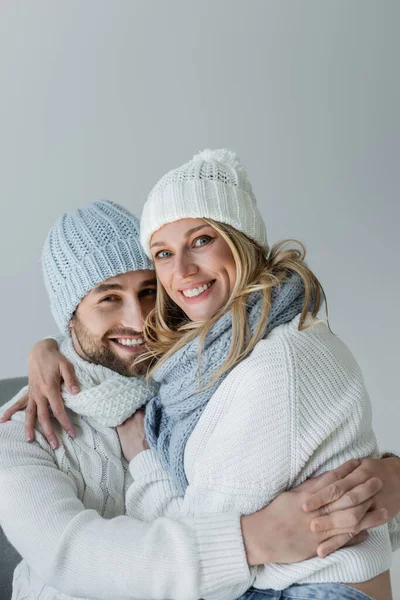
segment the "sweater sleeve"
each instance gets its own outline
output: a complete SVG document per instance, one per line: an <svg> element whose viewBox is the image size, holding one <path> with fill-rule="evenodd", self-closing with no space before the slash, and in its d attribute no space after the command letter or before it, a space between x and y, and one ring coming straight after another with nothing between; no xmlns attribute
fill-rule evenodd
<svg viewBox="0 0 400 600"><path fill-rule="evenodd" d="M165 471L157 454L154 450L146 450L139 453L129 464L129 469L133 479L133 482L127 490L126 499L126 514L132 517L143 521L150 522L162 516L177 519L184 516L183 498L179 497L176 487L169 474Z"/></svg>
<svg viewBox="0 0 400 600"><path fill-rule="evenodd" d="M104 520L95 510L86 509L79 499L74 481L56 467L52 451L38 432L36 443L28 444L23 441L23 420L14 419L0 426L0 523L6 535L29 565L45 583L73 597L88 597L100 599L194 599L206 596L215 591L248 580L248 570L238 514L211 515L178 521L161 518L149 524L124 516Z"/></svg>
<svg viewBox="0 0 400 600"><path fill-rule="evenodd" d="M169 474L164 470L157 453L152 450L148 450L140 453L132 460L129 466L133 481L127 492L126 503L126 513L137 519L149 522L162 516L177 520L185 518L194 518L196 514L203 514L207 512L202 505L198 512L193 503L194 497L198 490L194 490L190 485L184 498L179 496L174 483ZM219 590L203 596L208 600L227 600L241 597L254 582L257 568L249 568L246 580L238 584L227 585ZM207 501L207 496L211 498L212 492L201 495L202 500Z"/></svg>

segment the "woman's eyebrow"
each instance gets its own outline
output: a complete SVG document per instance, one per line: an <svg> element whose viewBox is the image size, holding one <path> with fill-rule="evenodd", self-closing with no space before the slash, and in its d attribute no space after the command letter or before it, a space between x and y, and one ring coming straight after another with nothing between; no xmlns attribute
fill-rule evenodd
<svg viewBox="0 0 400 600"><path fill-rule="evenodd" d="M190 229L185 233L185 237L189 237L194 233L206 227L210 227L210 225L206 223L204 224ZM160 242L155 242L151 244L150 248L162 246L166 246L168 244L164 241L158 241Z"/></svg>

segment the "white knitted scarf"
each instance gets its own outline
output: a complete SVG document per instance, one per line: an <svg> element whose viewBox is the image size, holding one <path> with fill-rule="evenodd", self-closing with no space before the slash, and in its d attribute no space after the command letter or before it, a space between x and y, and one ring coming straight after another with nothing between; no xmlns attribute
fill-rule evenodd
<svg viewBox="0 0 400 600"><path fill-rule="evenodd" d="M72 339L67 336L60 345L60 351L74 366L76 375L80 383L81 391L75 395L70 394L63 385L62 394L66 406L75 413L92 418L104 426L115 427L121 424L156 394L158 387L154 382L147 383L144 376L129 377L123 376L108 368L85 360L78 355L73 346Z"/></svg>

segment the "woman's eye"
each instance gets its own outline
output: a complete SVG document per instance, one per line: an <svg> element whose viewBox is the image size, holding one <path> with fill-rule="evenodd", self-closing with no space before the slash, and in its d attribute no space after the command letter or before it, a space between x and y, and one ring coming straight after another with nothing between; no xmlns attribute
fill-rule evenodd
<svg viewBox="0 0 400 600"><path fill-rule="evenodd" d="M212 238L209 236L204 235L202 236L197 238L194 242L194 246L197 247L203 246L209 243L209 242Z"/></svg>
<svg viewBox="0 0 400 600"><path fill-rule="evenodd" d="M108 296L103 298L102 298L100 302L102 302L100 303L106 302L108 303L113 302L118 300L118 297L114 296Z"/></svg>
<svg viewBox="0 0 400 600"><path fill-rule="evenodd" d="M168 258L171 254L172 253L167 250L163 250L156 253L155 257L156 259L160 258L160 259L164 258Z"/></svg>

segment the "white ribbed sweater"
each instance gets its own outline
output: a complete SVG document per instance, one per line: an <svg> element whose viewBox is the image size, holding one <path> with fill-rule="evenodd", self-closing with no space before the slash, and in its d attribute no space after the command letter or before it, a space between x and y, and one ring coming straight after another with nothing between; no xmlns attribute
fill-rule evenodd
<svg viewBox="0 0 400 600"><path fill-rule="evenodd" d="M92 419L67 411L78 434L73 440L54 422L61 447L54 452L40 432L36 431L36 442L29 444L24 441L24 412L17 413L10 422L0 425L0 526L24 559L15 570L12 600L69 600L73 598L92 598L108 600L159 599L194 600L230 585L246 581L249 573L241 533L239 513L213 515L180 521L162 518L151 524L140 522L125 514L125 492L132 482L127 463L123 459L116 430L97 423ZM20 394L2 408L2 412L18 398Z"/></svg>
<svg viewBox="0 0 400 600"><path fill-rule="evenodd" d="M212 397L187 444L185 454L185 469L189 484L183 499L177 497L175 487L153 451L141 452L129 465L134 480L126 495L130 514L148 522L163 514L176 518L234 511L248 515L266 505L282 492L319 473L333 469L352 457L376 456L377 446L371 423L371 407L360 370L349 349L322 323L307 319L311 327L298 332L298 316L291 323L278 327L264 340L259 342L252 353L231 372ZM294 583L317 582L338 582L351 583L365 581L388 569L391 562L392 547L387 525L372 531L368 539L360 545L340 550L324 559L316 558L294 564L270 564L253 571L245 586L234 586L212 597L226 600L238 597L250 583L259 588L283 589ZM400 522L390 523L393 548L400 546Z"/></svg>

